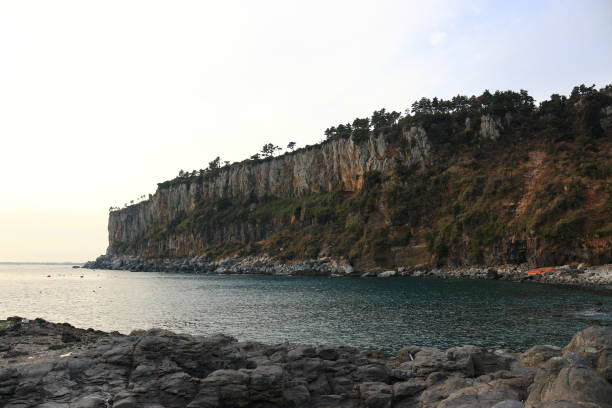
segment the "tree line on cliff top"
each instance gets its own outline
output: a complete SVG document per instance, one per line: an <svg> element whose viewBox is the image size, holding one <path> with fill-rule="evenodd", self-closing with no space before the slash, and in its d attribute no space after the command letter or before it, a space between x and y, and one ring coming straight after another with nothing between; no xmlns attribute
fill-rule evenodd
<svg viewBox="0 0 612 408"><path fill-rule="evenodd" d="M325 138L321 143L339 139L350 139L356 143L364 142L373 133L382 133L392 138L397 137L405 126L421 126L428 130L433 142L455 143L464 141L450 138L456 129L456 124L464 121L468 118L474 118L473 128L477 128L481 115L490 115L497 117L511 115L514 122L519 122L545 137L563 138L574 123L579 125L581 135L588 138L601 136L602 132L599 122L601 108L612 99L612 84L598 91L594 85L590 86L581 85L573 88L569 97L555 94L537 106L534 99L526 90L514 91L496 91L492 93L486 89L480 96L457 95L449 99L424 97L413 103L404 112L388 111L384 108L373 112L370 117L356 118L351 122L329 127L322 132ZM188 171L180 170L176 178L158 184L159 187L167 187L174 184L178 184L197 178L215 178L221 169L231 166L230 161L222 161L220 157L216 157L203 169ZM272 143L265 143L261 149L243 162L257 162L269 160L278 155L284 149ZM284 154L289 154L312 147L307 145L300 149L296 149L297 143L292 141L287 144ZM569 111L576 104L581 104L581 109ZM120 208L111 206L111 212ZM146 199L143 195L137 202Z"/></svg>

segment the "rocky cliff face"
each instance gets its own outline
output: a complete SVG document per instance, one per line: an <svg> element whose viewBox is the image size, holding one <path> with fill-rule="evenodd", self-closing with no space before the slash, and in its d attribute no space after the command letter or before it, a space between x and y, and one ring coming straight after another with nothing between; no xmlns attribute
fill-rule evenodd
<svg viewBox="0 0 612 408"><path fill-rule="evenodd" d="M612 91L583 88L568 98L553 98L536 110L526 97L523 105L515 101L500 107L509 94L495 94L488 103L449 112L422 104L424 111L373 131L363 138L334 136L322 143L273 158L246 161L160 183L157 191L146 201L110 213L108 255L134 257L146 260L204 259L211 261L234 257L264 257L286 263L328 257L365 269L423 265L528 264L535 266L574 263L602 264L612 261Z"/></svg>
<svg viewBox="0 0 612 408"><path fill-rule="evenodd" d="M410 165L425 166L430 158L431 145L423 128L411 127L403 130L402 138L412 147L402 150L389 144L383 134L371 135L366 142L357 143L350 139L337 139L267 160L237 163L220 169L212 179L195 177L166 185L162 184L149 200L110 213L108 226L109 234L109 254L116 254L116 248L139 239L154 226L163 226L192 213L200 202L213 202L220 199L243 200L251 198L262 199L267 197L286 198L297 198L309 194L334 191L354 192L363 189L364 175L369 172L385 173L391 170L398 161ZM261 238L263 234L254 233L252 238ZM187 240L198 239L189 236Z"/></svg>

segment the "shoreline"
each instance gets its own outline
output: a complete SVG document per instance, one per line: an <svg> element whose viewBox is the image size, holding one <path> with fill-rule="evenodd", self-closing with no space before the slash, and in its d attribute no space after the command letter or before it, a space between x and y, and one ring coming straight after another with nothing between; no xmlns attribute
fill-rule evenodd
<svg viewBox="0 0 612 408"><path fill-rule="evenodd" d="M534 346L522 353L505 350L492 350L468 345L441 350L425 346L406 346L393 356L346 346L307 345L286 343L270 345L251 341L239 341L227 335L189 336L160 329L136 330L128 335L76 328L69 324L12 317L0 322L0 406L39 406L47 408L76 408L215 407L321 407L370 408L385 407L458 408L463 407L526 408L609 407L612 400L612 327L591 327L578 332L564 348L542 345Z"/></svg>
<svg viewBox="0 0 612 408"><path fill-rule="evenodd" d="M325 258L298 261L291 263L284 263L265 257L229 258L211 262L203 257L198 257L176 260L164 260L158 261L146 260L136 257L124 256L116 257L105 255L86 263L81 268L92 269L125 270L137 272L171 272L201 274L213 274L236 275L241 274L295 276L362 277L379 278L414 277L427 277L447 279L474 279L505 280L519 282L530 282L574 287L593 290L612 295L612 265L583 266L572 267L568 265L553 267L554 271L540 274L529 274L531 269L526 264L518 265L452 267L435 268L427 266L411 267L401 267L394 269L357 271L348 261Z"/></svg>

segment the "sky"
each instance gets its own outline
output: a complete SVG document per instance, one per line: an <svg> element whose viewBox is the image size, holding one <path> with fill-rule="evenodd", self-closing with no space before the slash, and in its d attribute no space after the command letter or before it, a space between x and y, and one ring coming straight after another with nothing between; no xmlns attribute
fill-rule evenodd
<svg viewBox="0 0 612 408"><path fill-rule="evenodd" d="M568 94L575 84L604 86L612 81L612 0L550 1L407 0L293 1L80 0L4 1L0 3L0 261L86 261L106 252L108 209L155 191L157 183L175 177L180 170L204 169L215 156L234 162L252 156L268 141L283 146L293 140L300 146L322 141L324 128L365 116L382 107L402 111L420 97L450 97L457 94L478 94L485 90L526 89L539 101L554 93Z"/></svg>

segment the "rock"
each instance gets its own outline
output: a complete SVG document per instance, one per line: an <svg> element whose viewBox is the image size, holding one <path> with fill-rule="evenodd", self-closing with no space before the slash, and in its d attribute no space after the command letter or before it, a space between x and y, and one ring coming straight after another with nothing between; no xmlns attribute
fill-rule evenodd
<svg viewBox="0 0 612 408"><path fill-rule="evenodd" d="M522 390L518 390L503 380L495 380L488 383L478 384L468 387L466 387L452 393L438 405L438 408L461 408L465 407L476 408L488 408L504 401L521 399L522 394Z"/></svg>
<svg viewBox="0 0 612 408"><path fill-rule="evenodd" d="M112 408L138 408L139 406L137 400L132 397L127 397L122 399L114 401Z"/></svg>
<svg viewBox="0 0 612 408"><path fill-rule="evenodd" d="M406 346L402 348L401 348L399 352L398 353L398 359L401 361L413 361L416 354L417 353L421 350L421 347L415 346Z"/></svg>
<svg viewBox="0 0 612 408"><path fill-rule="evenodd" d="M412 378L407 381L400 382L393 384L393 391L394 399L400 400L405 398L414 396L426 388L427 386L426 382L422 379L416 378Z"/></svg>
<svg viewBox="0 0 612 408"><path fill-rule="evenodd" d="M319 346L317 350L317 353L319 357L325 360L337 360L339 356L338 352L335 348L331 347Z"/></svg>
<svg viewBox="0 0 612 408"><path fill-rule="evenodd" d="M598 405L603 408L612 406L612 385L590 367L588 362L578 354L568 354L566 358L558 357L551 358L538 369L532 384L529 389L529 395L525 404L525 408L536 408L546 402L565 401L576 403L589 403Z"/></svg>
<svg viewBox="0 0 612 408"><path fill-rule="evenodd" d="M290 361L299 359L307 357L315 357L317 354L316 348L311 346L307 346L301 345L303 346L298 346L293 349L289 350L287 354L287 359Z"/></svg>
<svg viewBox="0 0 612 408"><path fill-rule="evenodd" d="M500 119L489 115L482 115L480 125L480 134L481 138L485 139L489 139L495 141L500 137L500 129L503 129Z"/></svg>
<svg viewBox="0 0 612 408"><path fill-rule="evenodd" d="M393 277L397 275L397 271L393 270L387 270L389 271L385 271L378 274L377 277L382 278L386 278Z"/></svg>
<svg viewBox="0 0 612 408"><path fill-rule="evenodd" d="M351 347L339 347L238 342L232 337L221 335L194 337L157 329L134 332L131 336L77 329L65 324L58 325L37 319L26 323L19 317L9 331L0 331L0 344L9 344L28 351L28 356L18 356L12 363L0 358L0 407L42 406L48 408L105 408L111 405L118 408L241 407L366 407L425 408L478 407L519 408L521 400L526 400L526 408L610 407L612 385L604 377L608 372L609 332L607 328L591 328L577 334L564 350L550 346L536 346L521 355L501 350L493 353L480 347L470 346L454 347L445 351L426 347L405 347L396 359L376 352L361 352ZM72 343L62 343L61 337L66 331L80 341ZM63 344L63 351L48 350L52 344ZM70 357L60 358L60 352Z"/></svg>
<svg viewBox="0 0 612 408"><path fill-rule="evenodd" d="M283 399L293 406L299 407L304 406L310 399L310 393L306 385L306 382L300 381L290 381L286 386L283 391Z"/></svg>
<svg viewBox="0 0 612 408"><path fill-rule="evenodd" d="M492 268L489 268L487 271L486 278L489 279L500 279L501 277L501 276L496 269Z"/></svg>
<svg viewBox="0 0 612 408"><path fill-rule="evenodd" d="M97 395L91 396L85 396L70 404L70 408L106 408L108 399Z"/></svg>
<svg viewBox="0 0 612 408"><path fill-rule="evenodd" d="M240 371L223 369L215 371L202 380L199 392L189 405L189 407L210 406L227 406L246 407L249 403L249 390L248 386L249 376L247 373Z"/></svg>
<svg viewBox="0 0 612 408"><path fill-rule="evenodd" d="M443 375L438 375L434 382L433 379L428 379L426 383L428 387L421 394L419 398L420 408L436 408L440 402L445 399L454 392L461 389L473 385L473 380L464 378L464 377L457 375L453 375L446 377Z"/></svg>
<svg viewBox="0 0 612 408"><path fill-rule="evenodd" d="M523 408L523 403L519 401L508 399L510 400L505 400L497 403L491 408Z"/></svg>
<svg viewBox="0 0 612 408"><path fill-rule="evenodd" d="M369 365L359 366L354 374L355 379L361 382L379 382L386 383L389 377L389 373L388 369L385 365L379 364L367 364Z"/></svg>
<svg viewBox="0 0 612 408"><path fill-rule="evenodd" d="M270 365L266 366L258 367L251 372L250 383L250 396L253 401L264 401L272 403L281 403L283 394L284 371L282 367L277 365Z"/></svg>
<svg viewBox="0 0 612 408"><path fill-rule="evenodd" d="M364 402L364 407L371 408L390 408L391 406L393 395L391 386L387 384L378 382L366 382L359 385L359 389L360 399Z"/></svg>
<svg viewBox="0 0 612 408"><path fill-rule="evenodd" d="M545 362L551 358L561 356L562 352L560 347L545 345L536 345L529 349L524 353L520 354L520 360L523 365L534 368Z"/></svg>
<svg viewBox="0 0 612 408"><path fill-rule="evenodd" d="M579 354L585 358L590 364L594 368L607 380L612 382L612 327L608 326L606 327L591 327L583 330L575 335L567 346L563 350L564 355L574 352Z"/></svg>

